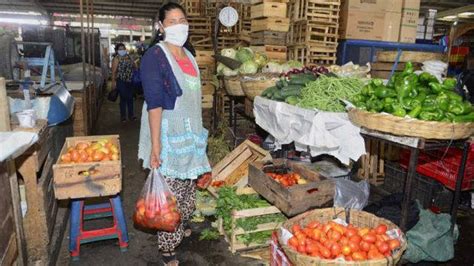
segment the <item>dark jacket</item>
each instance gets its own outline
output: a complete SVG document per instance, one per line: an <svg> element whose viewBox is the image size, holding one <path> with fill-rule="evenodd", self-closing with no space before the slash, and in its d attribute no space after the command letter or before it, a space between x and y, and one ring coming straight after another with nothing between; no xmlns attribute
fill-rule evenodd
<svg viewBox="0 0 474 266"><path fill-rule="evenodd" d="M163 50L157 45L155 45L147 50L141 60L140 72L145 99L147 106L147 110L149 110L161 107L164 109L170 110L174 109L177 97L182 96L182 91L174 75L170 65Z"/></svg>

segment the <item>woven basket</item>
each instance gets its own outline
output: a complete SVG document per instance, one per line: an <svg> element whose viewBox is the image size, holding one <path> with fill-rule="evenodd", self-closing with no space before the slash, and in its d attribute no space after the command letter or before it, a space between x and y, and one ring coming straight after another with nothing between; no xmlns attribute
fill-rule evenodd
<svg viewBox="0 0 474 266"><path fill-rule="evenodd" d="M278 237L279 241L290 261L295 265L301 266L328 265L357 265L382 266L396 265L399 261L403 253L407 247L407 243L404 235L402 233L401 246L392 256L382 259L370 260L358 262L339 260L328 260L301 254L295 251L287 245L282 242L280 229L278 231ZM342 208L326 208L324 209L318 209L304 213L286 221L282 226L288 230L295 224L299 224L302 226L306 226L310 221L327 222L331 221L337 218L346 219L345 210ZM379 224L382 223L386 224L389 230L399 227L387 220L363 211L354 210L350 210L350 223L359 227L375 227Z"/></svg>
<svg viewBox="0 0 474 266"><path fill-rule="evenodd" d="M242 89L241 83L240 80L240 76L228 76L224 77L224 86L226 91L228 95L233 96L245 96L244 92Z"/></svg>
<svg viewBox="0 0 474 266"><path fill-rule="evenodd" d="M241 85L244 92L247 97L248 98L253 101L256 96L260 96L263 91L268 88L275 85L277 79L274 75L264 74L257 74L259 75L242 77L241 80Z"/></svg>
<svg viewBox="0 0 474 266"><path fill-rule="evenodd" d="M358 125L370 129L402 136L419 137L427 139L440 139L451 140L467 138L474 134L474 123L454 123L430 121L426 121L415 119L404 118L380 113L372 113L358 109L351 109L348 113L350 121Z"/></svg>

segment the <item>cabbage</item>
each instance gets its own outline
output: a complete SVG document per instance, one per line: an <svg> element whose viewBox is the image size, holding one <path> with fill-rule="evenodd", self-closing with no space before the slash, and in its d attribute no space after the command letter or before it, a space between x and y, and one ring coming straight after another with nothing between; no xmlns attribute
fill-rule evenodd
<svg viewBox="0 0 474 266"><path fill-rule="evenodd" d="M223 74L223 70L227 67L223 64L221 63L218 63L216 71L217 71L217 74Z"/></svg>
<svg viewBox="0 0 474 266"><path fill-rule="evenodd" d="M256 52L255 55L254 59L255 63L257 63L259 67L260 68L264 67L268 61L268 57L264 53L260 52Z"/></svg>
<svg viewBox="0 0 474 266"><path fill-rule="evenodd" d="M229 57L230 58L235 59L236 55L236 53L237 53L235 49L231 48L226 48L228 49L222 49L221 54L223 56Z"/></svg>
<svg viewBox="0 0 474 266"><path fill-rule="evenodd" d="M236 57L235 58L239 61L243 63L249 61L249 60L253 60L254 56L253 52L250 48L246 47L242 47L244 48L240 48L236 53Z"/></svg>
<svg viewBox="0 0 474 266"><path fill-rule="evenodd" d="M272 62L269 62L263 67L262 72L265 73L281 73L281 65L279 63L271 61Z"/></svg>
<svg viewBox="0 0 474 266"><path fill-rule="evenodd" d="M301 62L293 60L289 60L289 61L281 65L281 73L285 73L293 69L299 69L304 67L304 66Z"/></svg>
<svg viewBox="0 0 474 266"><path fill-rule="evenodd" d="M243 63L242 64L239 69L239 72L242 74L253 74L257 73L258 69L258 64L253 61L250 60Z"/></svg>
<svg viewBox="0 0 474 266"><path fill-rule="evenodd" d="M234 76L238 75L238 70L233 70L229 68L224 66L223 73L224 76Z"/></svg>

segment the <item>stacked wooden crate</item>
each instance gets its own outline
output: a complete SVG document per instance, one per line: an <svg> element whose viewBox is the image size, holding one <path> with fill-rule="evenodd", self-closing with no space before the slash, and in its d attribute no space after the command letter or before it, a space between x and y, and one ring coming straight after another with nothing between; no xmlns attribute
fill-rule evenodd
<svg viewBox="0 0 474 266"><path fill-rule="evenodd" d="M287 43L289 47L289 59L297 60L305 64L321 64L326 65L335 63L338 37L339 17L340 7L341 3L340 0L290 0L289 7L290 29L287 38Z"/></svg>
<svg viewBox="0 0 474 266"><path fill-rule="evenodd" d="M251 39L250 43L254 51L259 51L264 52L268 56L270 60L285 61L287 57L286 37L288 32L290 23L289 18L287 18L287 12L288 0L252 0L251 13Z"/></svg>

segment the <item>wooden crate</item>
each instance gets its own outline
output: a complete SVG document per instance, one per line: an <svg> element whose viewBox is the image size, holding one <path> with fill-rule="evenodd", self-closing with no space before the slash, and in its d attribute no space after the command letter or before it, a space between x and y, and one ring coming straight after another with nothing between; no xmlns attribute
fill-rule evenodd
<svg viewBox="0 0 474 266"><path fill-rule="evenodd" d="M289 18L293 21L307 20L321 24L338 24L339 22L340 9L341 1L339 0L291 0L288 6L288 12Z"/></svg>
<svg viewBox="0 0 474 266"><path fill-rule="evenodd" d="M300 45L304 44L309 45L312 47L318 47L322 49L329 49L335 51L337 47L338 35L338 24L332 25L323 25L307 21L301 21L293 23L290 27L290 31L287 35L287 44L292 45Z"/></svg>
<svg viewBox="0 0 474 266"><path fill-rule="evenodd" d="M112 161L77 163L60 163L60 157L53 166L54 178L54 190L56 198L60 200L115 195L121 191L122 187L122 172L121 159ZM105 136L98 136L76 137L67 138L61 151L61 155L66 153L68 148L74 146L80 142L94 142L103 139L107 139L116 145L119 151L119 156L121 155L120 144L118 135L107 135ZM84 171L97 170L96 174L89 176L83 176Z"/></svg>
<svg viewBox="0 0 474 266"><path fill-rule="evenodd" d="M201 80L201 87L202 95L213 95L215 90L215 87L210 81L206 80Z"/></svg>
<svg viewBox="0 0 474 266"><path fill-rule="evenodd" d="M224 181L227 186L245 187L248 183L248 179L249 163L259 160L271 158L269 152L248 140L246 140L238 146L222 160L213 167L212 174L213 181ZM209 185L208 190L215 196L217 196L217 189Z"/></svg>
<svg viewBox="0 0 474 266"><path fill-rule="evenodd" d="M210 34L206 35L190 35L189 37L190 41L195 49L211 51L213 49L212 38L208 36L210 36Z"/></svg>
<svg viewBox="0 0 474 266"><path fill-rule="evenodd" d="M213 65L198 65L200 73L200 76L201 80L205 81L209 81L214 79L213 78L215 74L215 66Z"/></svg>
<svg viewBox="0 0 474 266"><path fill-rule="evenodd" d="M71 94L74 98L75 102L74 106L73 119L73 130L75 136L84 136L89 134L88 115L90 111L87 107L87 101L88 97L87 97L86 89L84 90L79 90L71 91Z"/></svg>
<svg viewBox="0 0 474 266"><path fill-rule="evenodd" d="M263 45L265 46L251 46L251 50L257 51L264 52L270 60L282 62L287 60L287 47L285 46L267 45Z"/></svg>
<svg viewBox="0 0 474 266"><path fill-rule="evenodd" d="M245 98L244 109L244 113L248 116L252 118L254 118L253 109L253 101L247 98Z"/></svg>
<svg viewBox="0 0 474 266"><path fill-rule="evenodd" d="M197 16L198 17L192 16L188 16L187 21L188 19L189 27L189 33L190 35L197 34L210 34L211 32L211 18L209 17Z"/></svg>
<svg viewBox="0 0 474 266"><path fill-rule="evenodd" d="M260 31L262 32L258 32L252 33L250 35L251 39L250 44L253 45L271 45L278 46L285 45L286 43L286 39L287 33L283 32L267 31Z"/></svg>
<svg viewBox="0 0 474 266"><path fill-rule="evenodd" d="M213 56L215 52L211 51L201 50L196 50L196 55L195 57L197 64L201 66L202 65L208 66L209 65L213 65L215 64L215 60Z"/></svg>
<svg viewBox="0 0 474 266"><path fill-rule="evenodd" d="M332 52L328 52L326 51L320 52L318 47L314 48L304 45L300 45L296 46L292 46L288 48L288 59L293 60L299 61L306 65L330 65L335 64L336 60L336 51Z"/></svg>
<svg viewBox="0 0 474 266"><path fill-rule="evenodd" d="M273 160L274 165L286 165L294 172L299 174L309 182L306 184L296 185L286 188L264 173L263 169L265 162L262 161L250 163L249 168L249 182L250 186L271 203L277 207L284 213L289 216L293 216L317 207L325 207L331 205L334 197L334 192L335 186L334 182L303 165L292 161L285 161L281 159Z"/></svg>
<svg viewBox="0 0 474 266"><path fill-rule="evenodd" d="M263 18L268 17L275 17L286 18L287 9L287 5L286 3L264 2L256 5L252 5L251 10L251 19Z"/></svg>
<svg viewBox="0 0 474 266"><path fill-rule="evenodd" d="M180 1L181 6L185 9L187 16L198 16L205 15L205 8L204 1L200 0L182 0L184 1Z"/></svg>
<svg viewBox="0 0 474 266"><path fill-rule="evenodd" d="M371 63L371 69L370 73L372 78L379 78L386 79L390 76L392 68L394 64L390 62L373 62L375 63ZM405 63L400 62L397 66L395 73L400 72L402 72L405 67ZM413 63L413 66L415 70L421 70L422 63Z"/></svg>
<svg viewBox="0 0 474 266"><path fill-rule="evenodd" d="M251 20L251 32L269 31L282 32L288 32L290 25L290 20L287 18L273 17L269 17L267 18L257 19Z"/></svg>
<svg viewBox="0 0 474 266"><path fill-rule="evenodd" d="M287 3L290 1L288 0L252 0L249 2L253 5L259 4L262 3Z"/></svg>
<svg viewBox="0 0 474 266"><path fill-rule="evenodd" d="M213 95L203 95L201 96L202 100L202 108L212 108L213 106Z"/></svg>
<svg viewBox="0 0 474 266"><path fill-rule="evenodd" d="M48 128L46 120L38 120L35 128L30 129L20 128L14 125L12 127L14 131L28 131L37 133L39 138L37 143L15 160L15 163L20 177L22 178L25 190L26 202L28 208L23 220L23 227L25 234L26 244L29 262L47 265L50 261L54 259L51 251L55 251L54 238L53 233L57 231L63 234L65 229L64 217L59 217L58 210L58 206L53 189L52 166L57 156L53 150L53 143L58 136L55 127ZM63 222L56 223L58 219Z"/></svg>
<svg viewBox="0 0 474 266"><path fill-rule="evenodd" d="M366 153L360 159L361 165L358 172L358 176L360 179L367 180L373 185L378 186L384 183L385 170L384 169L385 164L385 160L393 161L394 160L398 160L400 151L399 147L393 145L384 141L376 140L365 140Z"/></svg>

